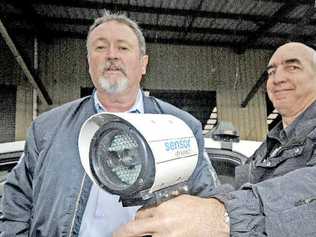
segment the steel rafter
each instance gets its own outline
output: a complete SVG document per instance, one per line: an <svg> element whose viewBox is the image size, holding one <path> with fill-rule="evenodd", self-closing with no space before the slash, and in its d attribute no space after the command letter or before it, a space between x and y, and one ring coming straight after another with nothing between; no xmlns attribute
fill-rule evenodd
<svg viewBox="0 0 316 237"><path fill-rule="evenodd" d="M253 33L244 41L243 46L242 48L235 48L236 52L241 53L243 53L247 48L251 48L252 45L256 43L258 39L270 29L278 23L277 18L285 17L288 13L298 6L298 4L290 1L288 3L284 3L273 15L271 20L265 22L261 25L259 26L257 30Z"/></svg>

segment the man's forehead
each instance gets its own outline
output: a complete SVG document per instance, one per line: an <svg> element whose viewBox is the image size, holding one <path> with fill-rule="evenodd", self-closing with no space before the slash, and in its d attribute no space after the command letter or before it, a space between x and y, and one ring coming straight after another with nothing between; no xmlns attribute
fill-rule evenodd
<svg viewBox="0 0 316 237"><path fill-rule="evenodd" d="M137 37L135 33L131 27L123 23L119 22L115 20L110 20L99 25L90 33L90 37L93 38L97 38L104 37L105 34L107 34L111 36L112 37L116 37L124 39L136 39L137 41ZM130 37L126 37L126 34L130 35L128 36Z"/></svg>
<svg viewBox="0 0 316 237"><path fill-rule="evenodd" d="M287 47L280 47L273 55L270 60L268 65L276 65L283 64L289 62L294 62L301 63L305 62L310 59L311 59L311 52L305 48L298 45L287 45Z"/></svg>
<svg viewBox="0 0 316 237"><path fill-rule="evenodd" d="M304 63L304 59L303 59L299 57L298 58L296 54L295 56L282 57L276 58L271 58L270 63L269 61L268 67L277 66L277 65L290 64L296 63L297 64L302 64Z"/></svg>

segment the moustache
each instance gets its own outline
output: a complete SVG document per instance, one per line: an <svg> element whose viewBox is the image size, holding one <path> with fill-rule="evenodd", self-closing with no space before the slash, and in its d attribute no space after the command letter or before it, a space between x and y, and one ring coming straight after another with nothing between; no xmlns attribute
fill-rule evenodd
<svg viewBox="0 0 316 237"><path fill-rule="evenodd" d="M120 65L112 61L109 61L107 62L103 65L102 66L103 71L106 71L113 70L122 72L126 77L126 73L124 67L123 67Z"/></svg>

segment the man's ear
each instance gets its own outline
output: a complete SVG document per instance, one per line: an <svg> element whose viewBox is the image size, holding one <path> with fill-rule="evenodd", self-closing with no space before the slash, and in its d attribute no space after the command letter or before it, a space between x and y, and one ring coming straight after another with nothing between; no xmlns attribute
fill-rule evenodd
<svg viewBox="0 0 316 237"><path fill-rule="evenodd" d="M88 65L90 62L90 56L88 51L86 55L87 61Z"/></svg>
<svg viewBox="0 0 316 237"><path fill-rule="evenodd" d="M87 59L87 64L89 75L90 73L90 56L88 52L87 53L86 57Z"/></svg>
<svg viewBox="0 0 316 237"><path fill-rule="evenodd" d="M142 58L142 75L145 75L147 70L148 61L149 59L148 55L143 55Z"/></svg>

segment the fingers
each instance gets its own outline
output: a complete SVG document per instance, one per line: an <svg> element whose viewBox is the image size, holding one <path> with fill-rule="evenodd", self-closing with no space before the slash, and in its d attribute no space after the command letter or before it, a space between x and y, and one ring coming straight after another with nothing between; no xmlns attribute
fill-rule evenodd
<svg viewBox="0 0 316 237"><path fill-rule="evenodd" d="M155 236L155 233L159 224L158 222L157 224L157 219L151 217L149 218L144 218L146 217L148 212L144 213L144 215L139 218L132 221L127 224L120 227L113 235L113 237L139 237L148 235L151 236Z"/></svg>
<svg viewBox="0 0 316 237"><path fill-rule="evenodd" d="M187 195L181 195L179 196L174 198L166 201L157 206L156 206L149 208L141 208L137 213L135 217L135 219L139 219L156 217L163 218L163 216L165 213L169 213L169 211L175 209L173 208L177 208L177 203L185 202L188 202L185 200L192 198L191 196ZM186 203L184 203L185 206Z"/></svg>
<svg viewBox="0 0 316 237"><path fill-rule="evenodd" d="M135 219L127 224L120 227L113 235L113 237L135 237L146 236L146 235L154 237L159 237L161 232L160 227L160 222L157 207L151 207L153 208L140 209L136 214Z"/></svg>
<svg viewBox="0 0 316 237"><path fill-rule="evenodd" d="M135 219L128 224L120 228L113 236L116 237L139 237L147 235L154 237L186 237L209 236L229 236L229 226L225 223L224 218L225 208L223 204L216 199L210 198L209 199L190 196L186 195L183 195L167 201L159 205L160 206L140 210L136 215Z"/></svg>
<svg viewBox="0 0 316 237"><path fill-rule="evenodd" d="M153 218L154 216L154 214L156 209L155 207L153 208L140 209L136 214L135 218L136 220L138 219Z"/></svg>
<svg viewBox="0 0 316 237"><path fill-rule="evenodd" d="M123 225L117 230L113 233L113 237L139 237L147 235L150 235L150 233L147 233L146 230L143 230L143 223L140 223L136 221L132 221L125 225Z"/></svg>

